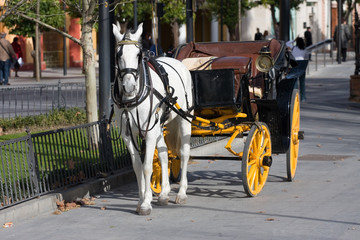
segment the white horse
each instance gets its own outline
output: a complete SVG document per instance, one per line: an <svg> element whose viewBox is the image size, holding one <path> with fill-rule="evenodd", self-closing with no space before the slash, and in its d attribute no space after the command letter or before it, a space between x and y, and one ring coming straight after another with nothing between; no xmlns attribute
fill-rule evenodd
<svg viewBox="0 0 360 240"><path fill-rule="evenodd" d="M181 158L181 176L180 187L175 202L179 204L185 203L187 199L187 167L190 151L191 123L173 111L169 113L165 124L168 132L165 143L163 131L164 129L160 119L166 113L167 105L162 97L170 96L173 89L173 97L177 97L178 106L186 111L193 104L192 89L192 82L190 73L184 65L176 59L164 57L160 57L155 60L165 69L168 76L169 85L168 89L159 76L152 68L146 68L147 63L144 58L144 53L141 48L141 36L144 28L141 23L135 33L121 33L121 26L113 24L113 32L117 41L116 54L117 74L115 87L113 93L118 94L118 98L114 113L117 122L121 124L121 135L126 144L131 157L138 184L139 194L139 201L136 211L141 215L147 215L151 213L152 191L150 185L155 147L157 147L158 153L162 168L162 190L158 198L158 205L168 205L170 188L168 172L168 147ZM144 161L141 161L140 150L137 144L137 136L143 137L146 143Z"/></svg>

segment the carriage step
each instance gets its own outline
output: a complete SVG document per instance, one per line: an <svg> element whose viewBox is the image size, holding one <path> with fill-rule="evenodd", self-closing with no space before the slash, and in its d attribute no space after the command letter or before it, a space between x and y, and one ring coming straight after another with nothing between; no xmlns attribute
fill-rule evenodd
<svg viewBox="0 0 360 240"><path fill-rule="evenodd" d="M191 159L204 160L237 160L237 161L241 160L241 157L235 156L191 156Z"/></svg>
<svg viewBox="0 0 360 240"><path fill-rule="evenodd" d="M304 140L304 131L299 131L298 134L298 139L300 140Z"/></svg>

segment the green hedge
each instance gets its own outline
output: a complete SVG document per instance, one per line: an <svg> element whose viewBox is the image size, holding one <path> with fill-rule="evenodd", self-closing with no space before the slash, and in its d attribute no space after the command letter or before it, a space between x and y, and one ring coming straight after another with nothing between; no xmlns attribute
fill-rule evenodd
<svg viewBox="0 0 360 240"><path fill-rule="evenodd" d="M12 130L23 130L26 128L38 127L37 128L58 126L71 125L76 125L86 123L86 114L84 110L79 108L70 108L72 109L60 110L54 110L45 115L40 115L21 117L17 117L10 119L0 119L0 126L5 133Z"/></svg>

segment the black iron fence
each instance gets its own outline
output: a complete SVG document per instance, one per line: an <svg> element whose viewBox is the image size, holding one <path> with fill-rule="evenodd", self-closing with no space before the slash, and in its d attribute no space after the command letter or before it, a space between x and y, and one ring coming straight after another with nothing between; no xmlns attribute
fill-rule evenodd
<svg viewBox="0 0 360 240"><path fill-rule="evenodd" d="M86 97L85 92L85 83L61 83L60 81L56 84L48 84L32 86L26 86L16 87L18 86L4 87L0 88L0 110L2 118L13 118L19 116L28 116L33 115L46 114L50 111L56 109L64 109L76 107L83 108L85 107L85 101Z"/></svg>
<svg viewBox="0 0 360 240"><path fill-rule="evenodd" d="M107 121L103 121L84 125L40 133L30 134L24 137L0 143L0 209L6 207L10 206L63 187L77 184L98 177L103 177L105 173L109 173L132 165L125 145L119 136L119 129L114 125L108 130L106 129Z"/></svg>
<svg viewBox="0 0 360 240"><path fill-rule="evenodd" d="M115 123L108 129L106 120L62 129L32 134L28 133L26 136L0 143L0 209L14 205L58 189L78 184L99 177L103 177L112 172L131 166L131 161L126 146L120 137L120 130ZM192 137L191 142L192 148L216 141L224 137L209 136L211 137Z"/></svg>

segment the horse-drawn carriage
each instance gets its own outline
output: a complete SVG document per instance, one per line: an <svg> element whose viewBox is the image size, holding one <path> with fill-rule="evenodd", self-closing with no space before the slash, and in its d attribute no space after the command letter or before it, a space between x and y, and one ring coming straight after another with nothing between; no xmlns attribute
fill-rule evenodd
<svg viewBox="0 0 360 240"><path fill-rule="evenodd" d="M225 148L240 160L242 160L242 178L245 191L249 196L255 196L261 191L267 179L272 160L272 153L286 153L287 173L288 180L292 181L295 175L299 148L299 141L304 135L299 131L300 123L300 113L299 94L295 87L297 79L296 75L288 74L292 68L291 53L287 51L283 42L275 40L248 42L192 43L180 46L173 57L183 63L167 58L153 58L145 55L138 44L142 30L133 34L121 35L120 30L114 24L114 33L118 42L118 77L114 87L114 101L118 106L118 116L125 133L123 137L134 159L133 163L135 171L139 171L141 163L134 161L143 153L143 171L137 173L140 199L137 211L141 214L149 214L151 210L151 198L149 188L159 193L159 204L167 204L169 188L168 176L177 181L181 175L180 188L176 202L183 203L186 199L186 190L187 186L186 171L190 148L190 136L209 136L220 135L229 136ZM134 135L140 135L146 143L146 151L136 150ZM243 151L234 150L233 141L240 137L247 137ZM127 64L125 59L134 58L131 64ZM127 96L126 91L134 93ZM132 88L129 81L135 84ZM170 122L173 118L179 120ZM126 83L127 76L130 80ZM155 130L159 126L159 131Z"/></svg>

